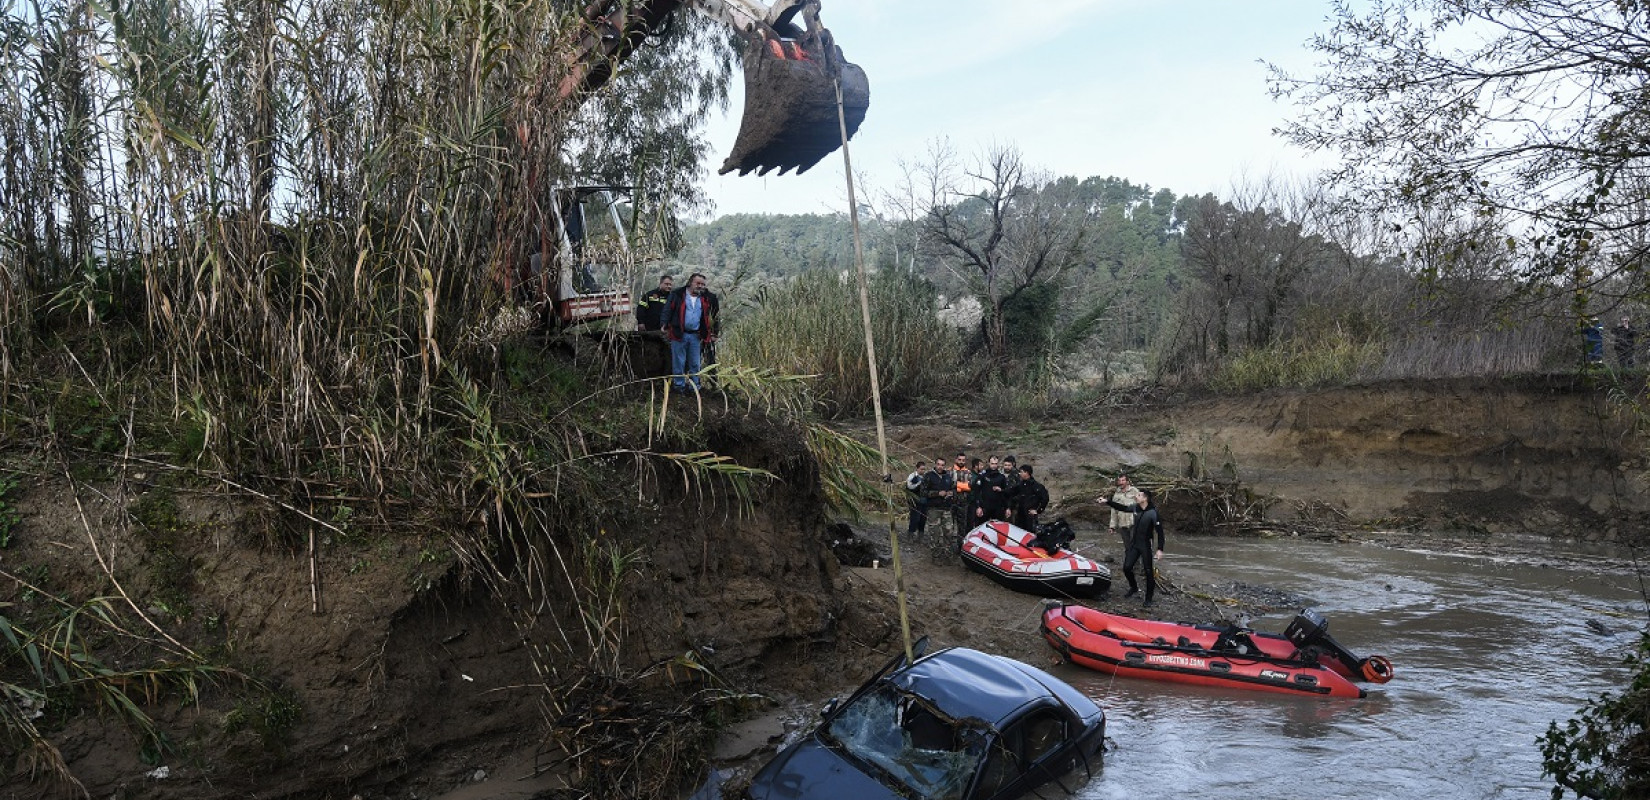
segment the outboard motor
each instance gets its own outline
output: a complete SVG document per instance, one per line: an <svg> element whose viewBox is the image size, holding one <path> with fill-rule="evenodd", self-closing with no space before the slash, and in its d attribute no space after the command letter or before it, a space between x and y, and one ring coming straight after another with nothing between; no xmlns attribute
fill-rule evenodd
<svg viewBox="0 0 1650 800"><path fill-rule="evenodd" d="M1308 608L1303 610L1289 623L1284 632L1285 636L1300 649L1304 650L1328 637L1327 628L1328 622L1317 609Z"/></svg>
<svg viewBox="0 0 1650 800"><path fill-rule="evenodd" d="M1059 518L1050 523L1040 524L1035 532L1036 536L1035 542L1037 546L1042 547L1050 553L1067 549L1075 538L1075 533L1067 521L1063 518Z"/></svg>
<svg viewBox="0 0 1650 800"><path fill-rule="evenodd" d="M1345 669L1336 669L1352 679L1380 683L1388 682L1392 676L1392 665L1385 657L1375 656L1360 658L1329 636L1327 620L1315 609L1308 608L1302 610L1285 629L1284 634L1296 647L1302 660L1315 661L1326 654Z"/></svg>

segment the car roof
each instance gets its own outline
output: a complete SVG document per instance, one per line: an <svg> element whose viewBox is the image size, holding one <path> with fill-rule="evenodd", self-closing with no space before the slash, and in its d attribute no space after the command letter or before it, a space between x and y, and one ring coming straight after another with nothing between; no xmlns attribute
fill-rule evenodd
<svg viewBox="0 0 1650 800"><path fill-rule="evenodd" d="M994 725L1002 723L1017 710L1037 699L1056 696L1056 691L1036 675L1039 671L1013 660L966 648L950 648L918 659L914 664L886 679L900 688L926 698L954 719L976 717Z"/></svg>

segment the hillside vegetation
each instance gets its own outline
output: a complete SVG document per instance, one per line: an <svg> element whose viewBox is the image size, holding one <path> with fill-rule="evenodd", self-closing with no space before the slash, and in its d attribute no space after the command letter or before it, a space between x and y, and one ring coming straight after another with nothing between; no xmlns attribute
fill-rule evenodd
<svg viewBox="0 0 1650 800"><path fill-rule="evenodd" d="M919 334L959 338L952 346L981 386L1009 384L1036 396L1074 399L1141 382L1206 385L1225 391L1337 385L1366 380L1569 372L1584 367L1583 341L1573 314L1573 297L1532 291L1515 280L1494 278L1495 255L1465 251L1416 254L1395 249L1399 243L1359 239L1325 198L1291 196L1278 186L1257 187L1241 198L1180 197L1115 178L1046 178L1003 187L1004 207L994 211L978 197L956 204L950 220L868 218L863 231L869 269L925 284L949 330ZM850 276L855 268L847 215L735 215L685 228L686 245L670 270L705 272L724 299L730 331L747 321L765 327L763 308L775 296L814 297L852 326L856 299L830 291L831 276ZM809 350L805 334L777 339L763 333L761 352ZM984 263L970 242L989 242L995 230L1004 242L999 260ZM1031 230L1025 216L1062 219L1059 229ZM1640 308L1631 302L1611 306L1608 313L1631 316ZM1026 248L1062 236L1060 246L1027 253ZM740 360L744 344L734 341L724 353ZM956 375L947 361L937 371Z"/></svg>

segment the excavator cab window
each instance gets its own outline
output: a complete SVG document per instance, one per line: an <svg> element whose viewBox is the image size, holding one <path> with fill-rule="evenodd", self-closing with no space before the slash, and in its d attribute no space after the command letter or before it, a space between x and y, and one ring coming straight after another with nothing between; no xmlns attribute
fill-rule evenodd
<svg viewBox="0 0 1650 800"><path fill-rule="evenodd" d="M554 329L608 320L628 319L634 311L628 286L637 270L623 216L630 190L622 186L558 186L543 195L537 210L539 223L533 227L524 267L515 276L518 282L508 286L535 309L542 323Z"/></svg>
<svg viewBox="0 0 1650 800"><path fill-rule="evenodd" d="M623 269L629 249L622 213L622 190L616 187L570 187L557 190L555 208L563 257L562 296L587 295L605 292L624 283Z"/></svg>

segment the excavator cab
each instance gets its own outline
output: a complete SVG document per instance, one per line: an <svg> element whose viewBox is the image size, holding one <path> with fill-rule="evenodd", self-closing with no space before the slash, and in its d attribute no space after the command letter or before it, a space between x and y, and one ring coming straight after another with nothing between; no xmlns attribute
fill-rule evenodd
<svg viewBox="0 0 1650 800"><path fill-rule="evenodd" d="M737 30L744 40L745 102L739 134L719 172L805 172L857 132L869 105L868 79L862 69L844 59L831 34L819 21L820 0L776 0L770 7L759 0L597 0L584 6L583 20L556 89L558 101L576 104L602 88L635 50L668 26L671 15L685 7L719 20ZM504 288L541 309L541 321L556 328L632 315L628 278L633 275L627 233L617 206L626 190L612 186L567 186L554 189L539 210L541 219L525 260L513 260L500 271Z"/></svg>
<svg viewBox="0 0 1650 800"><path fill-rule="evenodd" d="M553 189L549 194L545 222L537 240L541 247L529 257L530 286L536 287L548 325L557 328L628 316L632 313L632 299L628 287L632 253L620 208L628 193L624 187L602 186L567 186Z"/></svg>

